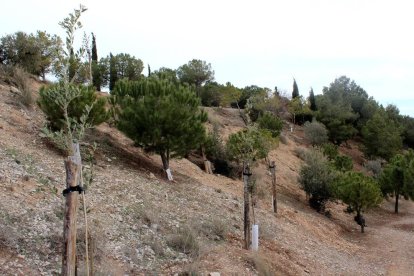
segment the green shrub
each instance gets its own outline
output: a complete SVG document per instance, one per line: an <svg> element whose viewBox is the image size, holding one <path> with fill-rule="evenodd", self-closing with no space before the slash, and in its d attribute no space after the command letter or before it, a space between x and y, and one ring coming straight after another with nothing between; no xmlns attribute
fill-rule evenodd
<svg viewBox="0 0 414 276"><path fill-rule="evenodd" d="M229 157L239 163L245 161L254 161L258 159L262 159L266 157L270 149L269 147L270 145L267 140L265 136L259 131L254 129L246 129L230 135L226 145L226 151Z"/></svg>
<svg viewBox="0 0 414 276"><path fill-rule="evenodd" d="M372 174L374 178L378 178L382 171L382 168L381 161L378 159L374 160L368 160L364 165L365 169Z"/></svg>
<svg viewBox="0 0 414 276"><path fill-rule="evenodd" d="M361 227L361 232L364 232L365 220L362 215L362 212L377 205L382 202L382 197L380 188L377 182L373 178L366 176L359 172L347 172L339 178L338 183L335 188L335 193L337 198L341 199L344 203L348 204L348 209L357 212L357 217L356 215L355 220Z"/></svg>
<svg viewBox="0 0 414 276"><path fill-rule="evenodd" d="M339 155L335 157L334 162L335 168L340 171L344 172L349 171L353 169L353 163L352 158L344 155Z"/></svg>
<svg viewBox="0 0 414 276"><path fill-rule="evenodd" d="M102 97L98 98L93 86L88 87L79 85L59 83L48 86L42 87L39 93L38 105L45 114L50 128L54 131L62 130L65 126L64 116L64 112L60 103L65 100L68 100L68 117L79 123L81 118L87 107L93 106L87 119L87 123L93 126L98 125L108 119L108 112L105 110L106 98Z"/></svg>
<svg viewBox="0 0 414 276"><path fill-rule="evenodd" d="M304 125L304 134L306 138L313 146L318 145L320 145L327 142L328 140L328 132L326 128L323 124L318 122L314 120L312 123L308 122L307 121Z"/></svg>
<svg viewBox="0 0 414 276"><path fill-rule="evenodd" d="M267 112L258 118L257 122L260 129L264 129L270 131L272 137L275 138L279 136L283 127L283 123L281 119L268 112Z"/></svg>
<svg viewBox="0 0 414 276"><path fill-rule="evenodd" d="M321 146L321 147L323 154L330 160L335 160L335 158L339 155L338 146L335 145L331 143L326 143Z"/></svg>
<svg viewBox="0 0 414 276"><path fill-rule="evenodd" d="M333 184L337 178L337 173L332 167L330 163L322 153L316 150L314 150L306 154L305 161L305 165L301 168L300 172L299 181L301 187L306 193L309 197L309 202L312 208L316 209L319 212L323 212L325 208L325 205L328 200L333 198L332 187Z"/></svg>

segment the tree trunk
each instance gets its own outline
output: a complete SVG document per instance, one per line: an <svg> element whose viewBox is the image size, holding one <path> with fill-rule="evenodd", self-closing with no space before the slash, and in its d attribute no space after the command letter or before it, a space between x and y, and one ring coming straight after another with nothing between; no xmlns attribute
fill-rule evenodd
<svg viewBox="0 0 414 276"><path fill-rule="evenodd" d="M242 112L239 106L238 101L236 101L237 109L238 107L239 114L246 126L248 126L249 122L248 123L248 118L245 117Z"/></svg>
<svg viewBox="0 0 414 276"><path fill-rule="evenodd" d="M160 154L162 160L163 166L163 168L169 181L173 181L173 179L169 166L169 160L168 151L166 152L161 151Z"/></svg>
<svg viewBox="0 0 414 276"><path fill-rule="evenodd" d="M76 271L76 219L78 204L78 191L66 193L65 213L64 222L64 244L62 260L62 276L71 276L75 275ZM75 187L79 184L78 183L80 174L81 165L80 167L80 157L76 156L70 156L65 160L66 178L66 188Z"/></svg>
<svg viewBox="0 0 414 276"><path fill-rule="evenodd" d="M399 207L398 209L399 205L398 207L399 201L399 194L397 191L396 195L395 204L395 213L398 214L398 211Z"/></svg>
<svg viewBox="0 0 414 276"><path fill-rule="evenodd" d="M249 206L249 193L248 184L250 175L251 175L249 167L247 163L244 163L243 170L244 190L244 247L247 251L248 250L250 245L250 222L249 211L250 213Z"/></svg>
<svg viewBox="0 0 414 276"><path fill-rule="evenodd" d="M205 150L204 146L201 146L201 151L204 164L205 170L206 173L211 174L213 173L211 168L211 164L209 160L207 158L205 154Z"/></svg>
<svg viewBox="0 0 414 276"><path fill-rule="evenodd" d="M276 184L276 178L275 169L276 171L275 161L272 161L270 166L269 167L271 172L272 182L272 198L273 212L276 213L277 213L277 201Z"/></svg>

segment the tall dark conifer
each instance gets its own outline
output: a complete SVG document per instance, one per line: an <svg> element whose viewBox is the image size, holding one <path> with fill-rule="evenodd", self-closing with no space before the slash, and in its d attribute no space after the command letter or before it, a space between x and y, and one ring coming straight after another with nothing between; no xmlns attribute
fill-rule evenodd
<svg viewBox="0 0 414 276"><path fill-rule="evenodd" d="M109 88L111 92L114 89L116 81L117 81L118 77L116 68L116 64L115 57L110 52L110 57L109 72L110 76L109 77Z"/></svg>
<svg viewBox="0 0 414 276"><path fill-rule="evenodd" d="M96 37L93 32L91 35L92 35L92 61L94 62L98 62L97 48L96 43Z"/></svg>
<svg viewBox="0 0 414 276"><path fill-rule="evenodd" d="M92 35L92 79L93 85L96 89L97 91L101 91L102 77L100 67L98 63L98 58L96 42L96 37L93 32Z"/></svg>
<svg viewBox="0 0 414 276"><path fill-rule="evenodd" d="M315 96L313 90L313 88L311 88L309 95L310 108L312 111L316 111L317 110Z"/></svg>
<svg viewBox="0 0 414 276"><path fill-rule="evenodd" d="M299 97L299 92L297 84L295 79L294 78L293 88L292 95L292 99Z"/></svg>

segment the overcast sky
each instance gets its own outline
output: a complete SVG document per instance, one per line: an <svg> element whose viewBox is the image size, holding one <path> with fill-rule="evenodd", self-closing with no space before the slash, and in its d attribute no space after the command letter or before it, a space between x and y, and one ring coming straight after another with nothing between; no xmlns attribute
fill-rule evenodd
<svg viewBox="0 0 414 276"><path fill-rule="evenodd" d="M33 32L41 30L60 35L63 39L65 35L58 23L82 3L89 9L81 18L84 28L77 35L78 40L82 40L82 32L95 32L97 39L98 55L102 57L110 53L128 53L142 59L145 65L150 64L152 71L161 67L176 68L192 59L201 59L210 63L215 72L215 79L220 83L230 82L239 87L255 85L281 89L291 94L293 78L297 81L300 93L307 97L311 86L317 95L336 78L342 75L348 76L382 104L397 104L402 114L414 116L414 2L407 0L378 1L372 0L254 0L248 1L236 0L134 0L101 1L95 0L78 1L48 0L37 1L25 0L14 0L1 3L0 36L18 31Z"/></svg>

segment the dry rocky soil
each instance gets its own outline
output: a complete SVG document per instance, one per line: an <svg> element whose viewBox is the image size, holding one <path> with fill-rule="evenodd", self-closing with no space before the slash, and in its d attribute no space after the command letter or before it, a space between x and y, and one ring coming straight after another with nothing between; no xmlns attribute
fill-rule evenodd
<svg viewBox="0 0 414 276"><path fill-rule="evenodd" d="M258 163L253 172L259 191L254 216L260 230L259 252L255 253L243 249L243 186L241 181L218 175L209 175L187 159L173 160L171 166L175 179L173 183L166 181L161 169L160 157L143 152L113 127L104 124L92 131L87 140L90 144L94 141L98 144L93 165L94 181L90 184L86 193L86 200L94 275L180 275L219 275L277 275L414 275L414 203L402 200L399 215L393 213L393 201L386 202L366 214L367 225L366 232L361 234L351 215L344 212L345 206L339 203L329 203L331 218L317 213L308 206L304 192L300 190L297 179L302 161L296 156L297 148L306 147L300 127L292 133L283 131L287 141L270 153L270 160L275 160L277 166L278 214L272 214L270 180L264 162ZM36 105L29 110L20 104L20 90L0 81L0 275L60 275L61 264L64 198L62 194L65 184L64 156L39 135L45 119ZM222 136L226 138L229 134L243 128L243 123L236 111L229 109L208 109L210 122L219 124ZM78 214L78 275L85 275L84 254L84 221L81 202ZM360 170L363 159L356 143L351 143L342 150L354 158L356 168ZM36 91L41 84L34 82L32 86Z"/></svg>

